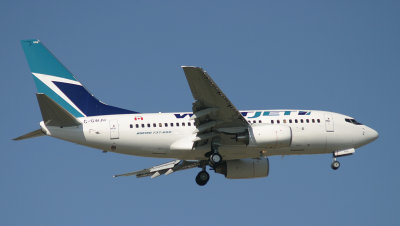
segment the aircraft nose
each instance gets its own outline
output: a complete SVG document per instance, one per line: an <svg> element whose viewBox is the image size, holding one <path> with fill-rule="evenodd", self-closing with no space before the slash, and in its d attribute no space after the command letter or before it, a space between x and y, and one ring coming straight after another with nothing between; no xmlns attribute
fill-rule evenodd
<svg viewBox="0 0 400 226"><path fill-rule="evenodd" d="M379 133L373 129L368 127L367 127L364 135L365 137L366 143L369 143L375 140L379 137Z"/></svg>

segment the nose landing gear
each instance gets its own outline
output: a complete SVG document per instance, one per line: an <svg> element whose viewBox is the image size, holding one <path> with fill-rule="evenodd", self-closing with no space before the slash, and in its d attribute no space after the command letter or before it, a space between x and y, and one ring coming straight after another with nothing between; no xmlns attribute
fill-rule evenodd
<svg viewBox="0 0 400 226"><path fill-rule="evenodd" d="M353 148L349 148L351 149L347 149L335 151L332 153L333 157L333 161L332 162L331 167L333 170L337 170L340 166L340 162L336 160L336 157L340 157L347 156L351 155L355 153L355 149Z"/></svg>
<svg viewBox="0 0 400 226"><path fill-rule="evenodd" d="M340 162L336 160L338 159L336 159L337 155L335 151L332 155L333 159L332 162L331 167L333 170L337 170L340 166Z"/></svg>
<svg viewBox="0 0 400 226"><path fill-rule="evenodd" d="M333 163L332 161L331 167L333 170L337 170L340 166L340 162L335 159L337 158L334 158Z"/></svg>

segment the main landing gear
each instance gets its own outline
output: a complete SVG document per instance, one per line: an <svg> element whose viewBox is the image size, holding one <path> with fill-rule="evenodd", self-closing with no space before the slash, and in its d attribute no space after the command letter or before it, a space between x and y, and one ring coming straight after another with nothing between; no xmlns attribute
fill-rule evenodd
<svg viewBox="0 0 400 226"><path fill-rule="evenodd" d="M206 185L209 180L210 176L209 175L205 169L205 168L204 166L203 170L198 173L195 180L196 180L196 182L199 186L203 186Z"/></svg>
<svg viewBox="0 0 400 226"><path fill-rule="evenodd" d="M206 185L210 178L210 177L206 170L206 165L210 165L211 167L215 169L216 166L220 165L223 161L223 160L222 156L218 153L219 143L217 139L215 139L212 143L211 147L211 151L206 154L207 157L208 155L209 160L207 164L207 161L205 161L203 166L202 167L202 171L199 172L196 177L196 182L199 186L203 186Z"/></svg>
<svg viewBox="0 0 400 226"><path fill-rule="evenodd" d="M209 157L209 161L211 166L216 166L222 163L222 156L218 153L219 143L217 140L214 140L211 145L211 153Z"/></svg>
<svg viewBox="0 0 400 226"><path fill-rule="evenodd" d="M215 165L213 166L219 165L222 161L222 156L218 153L217 152L212 154L211 154L209 158L211 165Z"/></svg>

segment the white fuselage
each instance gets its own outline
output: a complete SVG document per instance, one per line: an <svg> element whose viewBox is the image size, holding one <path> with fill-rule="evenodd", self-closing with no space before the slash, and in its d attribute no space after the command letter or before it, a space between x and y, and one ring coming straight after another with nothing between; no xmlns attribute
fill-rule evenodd
<svg viewBox="0 0 400 226"><path fill-rule="evenodd" d="M210 151L210 145L204 145L193 149L184 147L185 141L191 142L196 136L194 121L189 117L193 114L187 113L160 113L138 114L111 115L77 118L82 122L82 126L65 128L46 126L41 122L42 129L48 135L61 139L102 150L125 154L148 157L171 158L190 160L206 160L205 153ZM290 126L292 134L291 147L277 148L268 148L241 144L236 141L234 136L221 141L223 144L219 151L225 160L247 158L254 158L262 156L282 155L317 154L327 153L359 147L368 143L376 138L376 131L364 125L357 125L344 120L351 117L336 113L323 111L295 110L257 110L255 111L242 111L242 115L252 124L278 124ZM223 154L229 150L229 157Z"/></svg>

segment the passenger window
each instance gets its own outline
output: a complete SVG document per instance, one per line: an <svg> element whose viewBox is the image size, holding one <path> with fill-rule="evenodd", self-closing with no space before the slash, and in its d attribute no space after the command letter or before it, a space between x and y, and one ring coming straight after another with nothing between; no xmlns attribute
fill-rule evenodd
<svg viewBox="0 0 400 226"><path fill-rule="evenodd" d="M256 120L253 120L253 123L256 123Z"/></svg>
<svg viewBox="0 0 400 226"><path fill-rule="evenodd" d="M170 123L170 126L173 127L175 125L172 123Z"/></svg>
<svg viewBox="0 0 400 226"><path fill-rule="evenodd" d="M164 123L164 126L167 127L168 127L168 123Z"/></svg>
<svg viewBox="0 0 400 226"><path fill-rule="evenodd" d="M182 126L185 126L185 123L183 121Z"/></svg>
<svg viewBox="0 0 400 226"><path fill-rule="evenodd" d="M312 119L312 123L315 123L315 119Z"/></svg>
<svg viewBox="0 0 400 226"><path fill-rule="evenodd" d="M192 123L188 122L188 126L191 126L191 124Z"/></svg>
<svg viewBox="0 0 400 226"><path fill-rule="evenodd" d="M249 123L252 123L250 122L252 121L248 120Z"/></svg>
<svg viewBox="0 0 400 226"><path fill-rule="evenodd" d="M156 123L153 123L153 127L156 127Z"/></svg>
<svg viewBox="0 0 400 226"><path fill-rule="evenodd" d="M295 123L298 123L298 121L299 120L295 119Z"/></svg>
<svg viewBox="0 0 400 226"><path fill-rule="evenodd" d="M136 128L139 128L139 124L136 124Z"/></svg>
<svg viewBox="0 0 400 226"><path fill-rule="evenodd" d="M274 124L274 120L271 120L271 124Z"/></svg>
<svg viewBox="0 0 400 226"><path fill-rule="evenodd" d="M277 124L280 124L280 120L277 120Z"/></svg>
<svg viewBox="0 0 400 226"><path fill-rule="evenodd" d="M309 119L306 119L306 122L309 123Z"/></svg>
<svg viewBox="0 0 400 226"><path fill-rule="evenodd" d="M150 122L149 124L148 122L147 127L151 127Z"/></svg>
<svg viewBox="0 0 400 226"><path fill-rule="evenodd" d="M301 119L300 122L303 123L304 123L303 119Z"/></svg>
<svg viewBox="0 0 400 226"><path fill-rule="evenodd" d="M289 119L289 123L292 123L292 119Z"/></svg>
<svg viewBox="0 0 400 226"><path fill-rule="evenodd" d="M317 119L317 122L320 123L320 119Z"/></svg>
<svg viewBox="0 0 400 226"><path fill-rule="evenodd" d="M159 123L159 127L162 127L162 123Z"/></svg>
<svg viewBox="0 0 400 226"><path fill-rule="evenodd" d="M145 124L141 124L141 127L144 128L145 126Z"/></svg>
<svg viewBox="0 0 400 226"><path fill-rule="evenodd" d="M134 125L130 124L130 128L133 128L133 126Z"/></svg>
<svg viewBox="0 0 400 226"><path fill-rule="evenodd" d="M176 126L179 127L179 123L176 123Z"/></svg>
<svg viewBox="0 0 400 226"><path fill-rule="evenodd" d="M286 119L285 120L284 118L283 123L286 123Z"/></svg>
<svg viewBox="0 0 400 226"><path fill-rule="evenodd" d="M262 123L262 120L259 120L259 123Z"/></svg>

